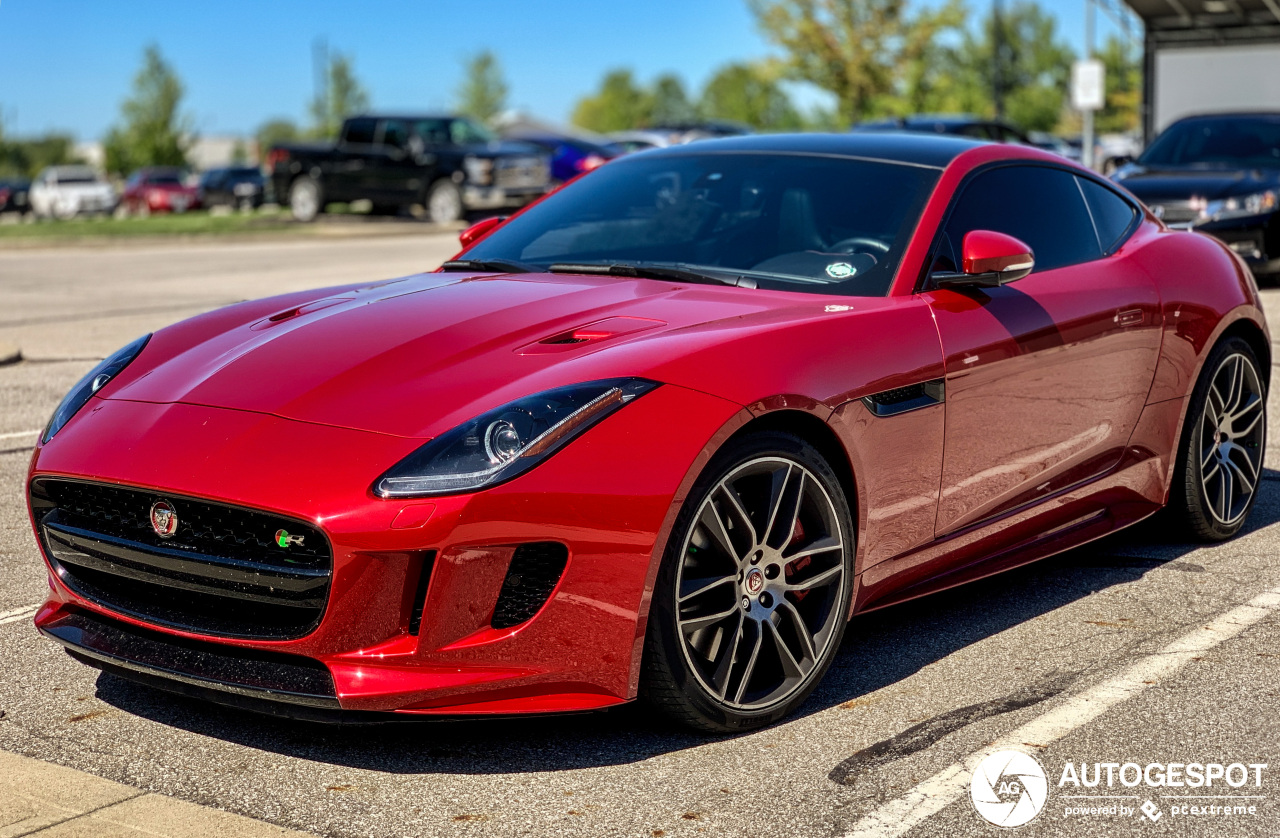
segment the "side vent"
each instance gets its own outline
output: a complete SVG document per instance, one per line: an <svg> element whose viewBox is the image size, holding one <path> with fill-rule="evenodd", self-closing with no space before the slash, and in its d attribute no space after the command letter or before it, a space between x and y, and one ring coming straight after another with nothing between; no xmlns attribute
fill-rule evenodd
<svg viewBox="0 0 1280 838"><path fill-rule="evenodd" d="M516 549L498 597L491 623L494 629L511 628L532 618L544 605L560 579L567 563L568 551L564 544L553 542L536 542L521 545Z"/></svg>
<svg viewBox="0 0 1280 838"><path fill-rule="evenodd" d="M422 555L420 562L420 567L410 614L408 630L410 635L418 636L420 632L425 603L435 558L435 551L429 551Z"/></svg>
<svg viewBox="0 0 1280 838"><path fill-rule="evenodd" d="M891 416L942 403L945 399L945 379L935 379L862 397L863 404L875 415L881 417Z"/></svg>

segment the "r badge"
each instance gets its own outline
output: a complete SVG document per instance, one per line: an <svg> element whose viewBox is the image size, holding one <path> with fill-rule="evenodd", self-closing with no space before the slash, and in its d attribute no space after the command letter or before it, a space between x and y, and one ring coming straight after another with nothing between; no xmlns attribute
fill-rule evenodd
<svg viewBox="0 0 1280 838"><path fill-rule="evenodd" d="M287 548L290 546L303 546L305 537L301 535L295 535L289 534L285 529L278 529L274 535L274 540L281 548Z"/></svg>

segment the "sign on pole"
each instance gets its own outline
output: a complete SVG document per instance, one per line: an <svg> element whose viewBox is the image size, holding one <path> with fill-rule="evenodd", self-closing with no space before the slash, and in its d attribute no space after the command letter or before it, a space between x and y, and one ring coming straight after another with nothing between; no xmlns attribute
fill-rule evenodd
<svg viewBox="0 0 1280 838"><path fill-rule="evenodd" d="M1098 59L1078 60L1072 65L1071 88L1073 107L1081 111L1092 111L1105 107L1105 77L1104 64Z"/></svg>

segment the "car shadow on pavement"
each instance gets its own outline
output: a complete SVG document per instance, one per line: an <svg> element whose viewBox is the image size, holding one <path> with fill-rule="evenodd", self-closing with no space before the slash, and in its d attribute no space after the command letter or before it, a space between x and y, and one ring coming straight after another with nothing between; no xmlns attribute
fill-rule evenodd
<svg viewBox="0 0 1280 838"><path fill-rule="evenodd" d="M683 732L637 703L589 714L508 719L416 722L350 726L335 726L268 717L163 692L103 673L97 680L97 698L128 713L186 731L309 761L398 774L498 774L552 771L634 763L662 754L705 745L718 739ZM821 712L891 685L965 647L1108 587L1132 582L1157 567L1201 573L1206 569L1181 558L1201 546L1169 539L1167 526L1143 524L1091 544L985 580L854 618L835 663L795 719ZM1280 521L1280 472L1267 470L1244 535Z"/></svg>

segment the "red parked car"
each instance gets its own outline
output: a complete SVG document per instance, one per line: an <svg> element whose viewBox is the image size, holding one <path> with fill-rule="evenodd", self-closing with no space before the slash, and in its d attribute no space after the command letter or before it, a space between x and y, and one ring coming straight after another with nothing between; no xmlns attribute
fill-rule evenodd
<svg viewBox="0 0 1280 838"><path fill-rule="evenodd" d="M137 170L128 178L118 206L120 213L147 216L154 212L182 213L200 206L199 196L196 187L186 185L184 171L174 167L150 167Z"/></svg>
<svg viewBox="0 0 1280 838"><path fill-rule="evenodd" d="M38 628L88 664L163 687L274 712L390 711L403 716L530 713L611 707L643 696L678 721L706 731L745 730L777 720L804 700L834 660L850 617L1073 548L1163 510L1194 539L1225 540L1244 526L1260 482L1271 349L1254 281L1240 259L1214 238L1167 228L1124 191L1065 159L1035 149L934 136L857 135L737 137L624 158L583 177L503 223L493 222L439 272L239 303L140 338L96 367L60 404L33 456L28 484L31 514L50 574L50 597L35 617Z"/></svg>

